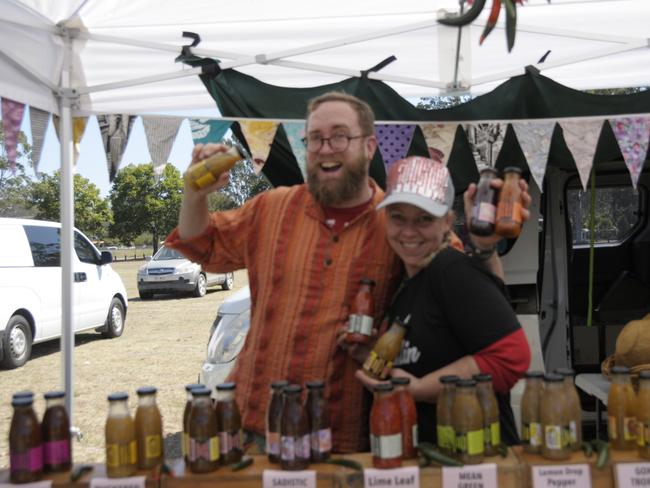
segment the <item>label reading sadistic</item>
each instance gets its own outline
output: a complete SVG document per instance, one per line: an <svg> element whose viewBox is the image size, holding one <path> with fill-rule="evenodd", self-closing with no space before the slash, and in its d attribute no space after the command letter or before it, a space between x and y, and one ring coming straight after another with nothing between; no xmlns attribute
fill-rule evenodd
<svg viewBox="0 0 650 488"><path fill-rule="evenodd" d="M190 437L189 448L189 460L192 462L202 459L209 461L215 461L219 459L220 453L220 445L218 437L213 437L208 439L202 440L195 439Z"/></svg>
<svg viewBox="0 0 650 488"><path fill-rule="evenodd" d="M369 316L356 314L351 314L349 317L347 333L357 333L369 336L371 336L373 324L373 318Z"/></svg>
<svg viewBox="0 0 650 488"><path fill-rule="evenodd" d="M364 469L364 487L386 487L419 488L420 484L419 473L419 469L415 466L390 469L378 469L370 468Z"/></svg>
<svg viewBox="0 0 650 488"><path fill-rule="evenodd" d="M373 456L382 459L394 459L402 456L402 437L401 433L396 433L398 434L379 436L370 435L370 439L371 449Z"/></svg>
<svg viewBox="0 0 650 488"><path fill-rule="evenodd" d="M280 456L283 461L292 461L298 459L309 459L310 455L310 438L308 434L300 437L288 436L281 436L280 440L281 448Z"/></svg>
<svg viewBox="0 0 650 488"><path fill-rule="evenodd" d="M497 468L495 463L487 463L476 465L468 465L461 467L450 467L444 466L442 469L442 488L448 488L468 487L475 488L497 488Z"/></svg>
<svg viewBox="0 0 650 488"><path fill-rule="evenodd" d="M629 487L646 487L650 486L650 463L619 463L615 465L616 481L616 485L618 488Z"/></svg>
<svg viewBox="0 0 650 488"><path fill-rule="evenodd" d="M573 464L569 465L557 465L531 466L533 483L533 488L546 488L550 487L575 488L591 488L591 476L590 469L588 464Z"/></svg>
<svg viewBox="0 0 650 488"><path fill-rule="evenodd" d="M233 433L229 432L218 432L220 447L220 451L223 456L235 449L242 449L242 434L241 430Z"/></svg>
<svg viewBox="0 0 650 488"><path fill-rule="evenodd" d="M291 488L316 488L316 472L312 470L296 471L264 470L263 473L263 488L280 488L284 487Z"/></svg>
<svg viewBox="0 0 650 488"><path fill-rule="evenodd" d="M115 478L97 478L93 477L90 481L89 488L145 488L145 476L133 476L135 477Z"/></svg>

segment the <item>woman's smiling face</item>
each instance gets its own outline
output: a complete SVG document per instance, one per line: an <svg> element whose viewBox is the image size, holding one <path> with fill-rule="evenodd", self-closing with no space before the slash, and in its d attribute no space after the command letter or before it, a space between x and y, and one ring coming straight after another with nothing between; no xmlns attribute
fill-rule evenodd
<svg viewBox="0 0 650 488"><path fill-rule="evenodd" d="M437 217L413 205L404 203L398 203L386 206L386 225L388 242L404 263L408 276L412 276L428 264L428 258L443 244L446 233L450 230L453 217L449 211L444 217Z"/></svg>

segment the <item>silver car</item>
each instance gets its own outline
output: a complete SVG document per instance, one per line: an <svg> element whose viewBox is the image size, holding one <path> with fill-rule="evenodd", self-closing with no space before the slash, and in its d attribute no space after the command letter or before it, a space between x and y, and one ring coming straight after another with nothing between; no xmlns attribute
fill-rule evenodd
<svg viewBox="0 0 650 488"><path fill-rule="evenodd" d="M221 285L224 290L231 290L234 285L234 273L209 273L204 271L199 264L193 263L177 251L163 245L149 261L138 270L137 277L137 283L140 298L144 300L152 298L154 294L173 293L191 293L197 297L205 296L208 286Z"/></svg>

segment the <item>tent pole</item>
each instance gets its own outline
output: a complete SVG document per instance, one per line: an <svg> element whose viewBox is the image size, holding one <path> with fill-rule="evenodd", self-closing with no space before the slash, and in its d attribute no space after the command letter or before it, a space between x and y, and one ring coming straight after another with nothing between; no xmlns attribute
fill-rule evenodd
<svg viewBox="0 0 650 488"><path fill-rule="evenodd" d="M59 95L60 114L61 166L60 178L61 244L62 315L62 335L60 341L63 358L62 377L66 394L65 401L71 425L73 425L73 398L74 394L73 375L74 328L75 327L73 300L73 279L72 256L74 245L73 233L74 217L73 177L74 169L73 159L72 108L72 99L66 94L70 85L70 74L72 55L72 41L68 29L62 28L61 34L64 45L63 60L60 83L62 91Z"/></svg>

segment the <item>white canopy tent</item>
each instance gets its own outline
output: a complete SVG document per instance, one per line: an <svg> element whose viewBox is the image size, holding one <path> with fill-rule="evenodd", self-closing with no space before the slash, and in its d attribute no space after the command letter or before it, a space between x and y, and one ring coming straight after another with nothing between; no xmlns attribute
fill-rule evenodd
<svg viewBox="0 0 650 488"><path fill-rule="evenodd" d="M510 77L524 72L524 66L533 65L561 84L578 89L650 85L650 0L551 0L530 0L518 8L516 44L511 54L506 51L503 11L496 29L480 47L478 41L485 24L491 1L480 17L459 36L459 29L437 25L440 9L457 10L458 0L371 0L308 2L294 0L218 2L211 0L187 0L180 2L137 0L0 0L0 96L61 115L61 193L63 309L66 327L62 341L68 408L72 415L72 355L74 340L72 329L72 233L73 221L71 117L79 115L115 113L137 114L214 107L214 102L196 75L201 72L174 62L182 46L192 42L182 37L183 30L198 33L202 40L192 53L221 59L221 69L236 68L269 84L294 87L321 85L356 75L394 54L396 61L368 76L385 81L404 97L430 96L457 91L484 93ZM543 65L536 62L550 50Z"/></svg>

